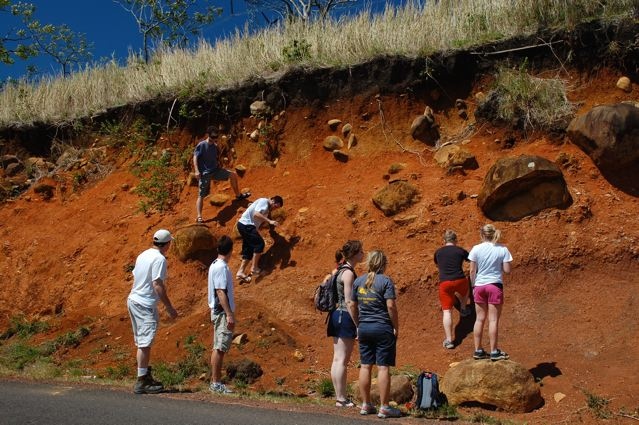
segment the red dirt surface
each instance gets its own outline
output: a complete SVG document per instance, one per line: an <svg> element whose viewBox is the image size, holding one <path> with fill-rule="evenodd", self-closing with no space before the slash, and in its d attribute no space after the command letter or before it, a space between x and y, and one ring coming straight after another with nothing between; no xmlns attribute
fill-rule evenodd
<svg viewBox="0 0 639 425"><path fill-rule="evenodd" d="M264 374L251 389L310 394L316 381L329 376L332 343L325 335L324 315L314 311L311 298L314 288L332 266L334 250L350 238L362 239L365 249L382 248L390 259L389 273L399 290L400 336L398 344L398 367L411 370L428 369L444 375L449 364L472 356L472 323L466 325L462 344L450 352L440 346L444 337L437 294L436 268L432 258L446 228L456 229L461 247L470 248L479 241L479 227L487 222L472 196L480 191L484 175L498 157L533 153L554 161L563 153L574 158L573 166L563 170L574 204L565 210L548 210L516 222L495 222L514 257L513 273L505 279L506 297L500 329L500 345L541 380L544 406L528 414L485 413L526 423L595 423L583 391L611 399L610 410L635 411L639 405L639 347L638 244L637 199L610 185L584 153L571 143L536 134L525 139L518 135L514 147L505 149L495 139L505 140L506 130L483 124L461 138L471 141L464 146L476 155L480 168L463 174L449 175L432 160L433 153L407 134L413 118L426 106L408 96L356 98L328 103L324 110L287 109L281 156L276 165L264 161L260 146L244 135L236 144L237 163L248 167L239 185L253 192L252 199L280 194L285 199L283 224L266 237L265 267L269 274L257 282L236 286L238 321L236 332L248 334L248 342L241 348L234 347L225 360L253 359L263 366ZM184 185L178 203L171 212L146 216L138 211L138 195L122 186L136 187L138 180L129 170L129 161L120 157L117 167L104 178L74 193L58 193L47 202L31 191L0 207L1 272L4 282L0 287L0 330L17 314L51 322L52 330L41 338L48 339L84 325L92 331L79 347L62 352L60 360L83 358L98 372L121 363L135 368L134 347L125 303L132 281L128 268L148 245L156 228L164 227L173 231L194 222L197 188ZM152 352L152 362L176 361L185 355L184 339L191 334L209 347L212 338L206 296L206 267L196 262L182 263L170 254L168 292L180 316L171 322L162 308L162 324ZM393 163L405 163L405 169L390 177L406 179L420 189L421 200L399 216L417 214L416 221L400 226L373 206L371 196L388 182L383 178ZM615 87L618 73L602 71L593 77L569 77L571 100L580 104L580 115L596 105L634 99ZM333 117L352 124L358 140L347 163L340 163L321 147L323 139L333 133L325 123ZM230 233L243 208L215 207L205 202L204 219L214 236ZM470 121L461 120L454 109L434 111L443 135L452 138L462 133L472 119L473 97L468 98ZM194 145L201 136L182 133L177 141L181 146ZM348 381L356 380L358 352L354 353ZM211 191L232 194L227 182L215 184ZM258 124L251 118L241 123L249 134ZM231 265L235 271L239 263L239 241ZM347 216L346 205L358 205L354 217ZM489 90L486 85L478 83L473 92ZM553 399L556 392L567 396L558 403ZM301 361L294 356L297 349L304 355ZM462 408L462 413L474 412L478 408ZM459 201L458 192L468 195Z"/></svg>

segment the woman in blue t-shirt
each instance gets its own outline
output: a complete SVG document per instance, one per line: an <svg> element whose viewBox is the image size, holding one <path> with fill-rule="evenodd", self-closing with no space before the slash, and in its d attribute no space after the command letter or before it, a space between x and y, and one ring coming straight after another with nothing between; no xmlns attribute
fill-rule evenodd
<svg viewBox="0 0 639 425"><path fill-rule="evenodd" d="M401 416L401 412L397 409L389 406L390 382L390 367L395 365L396 347L399 326L395 287L393 281L384 273L387 265L387 258L381 250L374 250L368 253L367 263L368 273L357 278L354 283L351 298L348 304L349 311L355 323L358 327L358 335L361 367L359 378L359 388L363 403L361 407L360 414L364 415L377 413L380 418ZM371 402L370 392L372 367L375 363L378 368L378 381L381 405L378 412Z"/></svg>

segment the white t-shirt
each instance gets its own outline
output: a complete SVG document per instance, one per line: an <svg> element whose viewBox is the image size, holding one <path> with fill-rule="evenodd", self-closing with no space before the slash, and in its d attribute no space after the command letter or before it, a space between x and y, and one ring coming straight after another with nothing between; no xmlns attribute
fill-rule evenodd
<svg viewBox="0 0 639 425"><path fill-rule="evenodd" d="M133 270L134 282L128 298L134 302L148 308L155 307L159 299L153 287L153 281L160 279L165 283L167 276L167 260L157 248L149 248L143 252L138 256Z"/></svg>
<svg viewBox="0 0 639 425"><path fill-rule="evenodd" d="M474 285L481 286L493 283L502 283L502 269L504 263L513 261L511 254L505 246L498 244L494 244L491 242L484 242L474 246L469 253L469 260L476 263L477 267L477 272Z"/></svg>
<svg viewBox="0 0 639 425"><path fill-rule="evenodd" d="M254 213L258 212L266 216L267 216L269 209L269 198L259 198L251 204L249 206L245 212L244 212L239 220L239 222L245 225L254 225L258 230L264 221L264 220L260 218L254 217Z"/></svg>
<svg viewBox="0 0 639 425"><path fill-rule="evenodd" d="M215 310L219 301L215 295L215 290L218 289L226 290L226 293L231 311L235 311L233 284L231 272L227 264L224 260L218 258L213 262L209 268L208 279L208 304L211 310ZM222 306L217 306L220 311Z"/></svg>

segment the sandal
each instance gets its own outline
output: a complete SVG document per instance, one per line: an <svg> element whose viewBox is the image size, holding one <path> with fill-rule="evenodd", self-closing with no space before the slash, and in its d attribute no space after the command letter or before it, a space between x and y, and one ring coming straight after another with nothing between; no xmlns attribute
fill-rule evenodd
<svg viewBox="0 0 639 425"><path fill-rule="evenodd" d="M250 283L251 281L251 276L243 275L245 274L238 274L240 273L236 274L236 278L239 282L240 284L245 283Z"/></svg>
<svg viewBox="0 0 639 425"><path fill-rule="evenodd" d="M251 196L251 193L249 192L243 192L245 193L240 193L240 194L236 196L236 200L242 200L247 198Z"/></svg>
<svg viewBox="0 0 639 425"><path fill-rule="evenodd" d="M196 223L201 224L203 223L203 221L202 217L197 217L196 222Z"/></svg>
<svg viewBox="0 0 639 425"><path fill-rule="evenodd" d="M355 407L355 405L351 400L347 399L343 400L336 400L336 407Z"/></svg>

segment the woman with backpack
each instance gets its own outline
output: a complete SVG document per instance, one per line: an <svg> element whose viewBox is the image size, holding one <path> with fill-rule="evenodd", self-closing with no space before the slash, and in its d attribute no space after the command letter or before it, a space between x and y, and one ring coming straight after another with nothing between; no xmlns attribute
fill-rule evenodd
<svg viewBox="0 0 639 425"><path fill-rule="evenodd" d="M359 377L359 388L362 399L361 415L377 414L378 418L401 417L401 411L389 405L390 389L390 367L395 365L396 347L399 323L394 282L384 273L387 265L387 258L381 250L370 251L367 259L368 273L356 279L353 285L353 289L349 304L349 310L354 321L357 325L361 366ZM370 389L372 368L374 364L378 366L378 381L381 405L378 411L371 401Z"/></svg>
<svg viewBox="0 0 639 425"><path fill-rule="evenodd" d="M511 270L512 255L504 245L497 243L502 233L491 224L486 224L480 229L481 243L473 247L469 253L471 282L474 288L473 292L476 311L476 320L473 328L475 349L473 358L477 360L490 358L492 361L505 360L509 358L508 354L500 350L498 346L498 327L504 299L503 290L503 273L509 274ZM488 317L489 327L490 355L482 347L482 338L484 323Z"/></svg>
<svg viewBox="0 0 639 425"><path fill-rule="evenodd" d="M355 407L354 403L347 398L347 367L353 350L355 338L357 337L357 329L348 311L346 300L350 299L355 275L354 267L363 260L363 246L360 240L349 240L343 246L340 251L342 259L340 263L337 253L336 258L338 262L337 269L332 273L336 275L337 304L335 309L329 313L327 335L333 338L333 349L334 353L331 368L331 378L335 391L337 407Z"/></svg>

